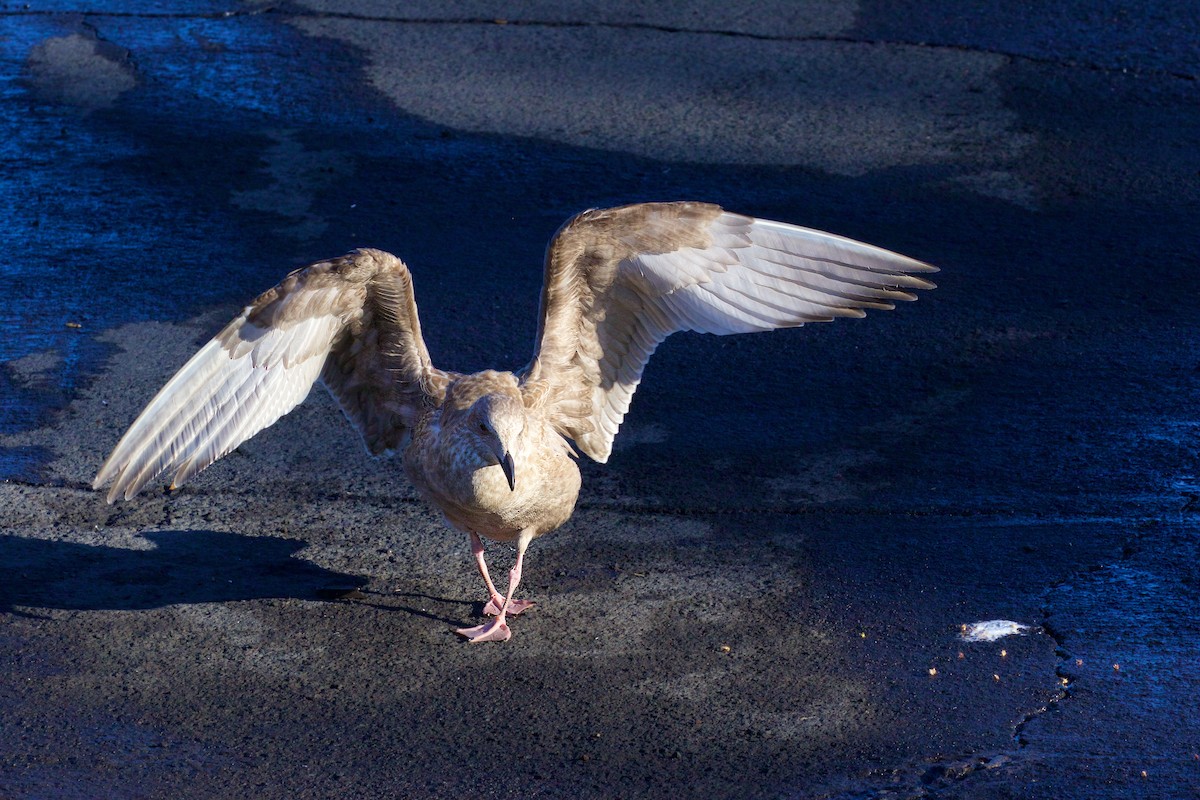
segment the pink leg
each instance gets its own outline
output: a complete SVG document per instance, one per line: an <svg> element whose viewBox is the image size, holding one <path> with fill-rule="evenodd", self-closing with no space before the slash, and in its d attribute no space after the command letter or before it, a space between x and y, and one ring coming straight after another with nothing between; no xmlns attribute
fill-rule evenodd
<svg viewBox="0 0 1200 800"><path fill-rule="evenodd" d="M527 530L522 532L518 540L516 560L509 574L508 594L500 605L497 616L489 622L475 627L459 629L455 631L473 643L492 641L507 641L511 636L511 631L506 622L506 615L511 612L512 598L520 582L522 571L523 557L526 549L532 538L532 533Z"/></svg>
<svg viewBox="0 0 1200 800"><path fill-rule="evenodd" d="M483 578L488 589L489 599L484 608L484 613L493 616L500 615L504 597L499 593L490 577L484 554L484 545L478 534L471 532L472 553L474 557L478 571ZM508 613L515 616L535 605L530 601L512 599L509 604Z"/></svg>
<svg viewBox="0 0 1200 800"><path fill-rule="evenodd" d="M485 550L482 540L476 532L470 532L472 552L478 571L485 581L489 594L489 605L503 600L490 577L484 554Z"/></svg>

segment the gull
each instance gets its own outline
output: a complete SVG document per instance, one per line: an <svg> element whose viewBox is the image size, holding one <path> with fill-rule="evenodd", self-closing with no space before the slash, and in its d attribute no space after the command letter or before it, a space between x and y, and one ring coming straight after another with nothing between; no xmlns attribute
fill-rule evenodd
<svg viewBox="0 0 1200 800"><path fill-rule="evenodd" d="M581 485L576 450L604 464L650 355L672 332L693 331L720 335L772 330L888 309L935 285L919 275L937 268L887 250L813 229L735 214L707 202L668 202L588 210L569 219L547 246L535 354L519 373L488 370L466 375L434 367L421 334L410 271L400 259L381 250L363 249L295 271L251 303L178 371L133 422L93 480L95 490L111 483L106 500L127 499L167 473L173 490L301 403L318 380L331 392L373 455L403 452L403 468L409 480L449 525L470 537L473 559L487 589L486 623L456 630L470 642L505 641L512 635L507 620L534 605L516 598L526 549L535 538L561 527L574 512ZM483 538L517 546L505 594L500 594L488 573Z"/></svg>

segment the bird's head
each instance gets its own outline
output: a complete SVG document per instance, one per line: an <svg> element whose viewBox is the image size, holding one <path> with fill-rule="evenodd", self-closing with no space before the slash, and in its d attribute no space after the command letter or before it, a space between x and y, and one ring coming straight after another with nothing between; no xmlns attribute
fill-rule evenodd
<svg viewBox="0 0 1200 800"><path fill-rule="evenodd" d="M505 393L486 394L473 404L466 419L467 431L482 444L485 456L501 467L511 490L515 490L515 467L512 452L517 449L517 443L525 428L526 412L519 395Z"/></svg>

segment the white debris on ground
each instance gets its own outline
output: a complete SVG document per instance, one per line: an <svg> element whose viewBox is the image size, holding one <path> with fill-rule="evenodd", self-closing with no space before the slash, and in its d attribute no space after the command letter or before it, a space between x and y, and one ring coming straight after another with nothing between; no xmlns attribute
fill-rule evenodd
<svg viewBox="0 0 1200 800"><path fill-rule="evenodd" d="M962 625L960 638L966 641L980 641L991 642L1009 635L1023 635L1031 626L1008 620L990 620Z"/></svg>

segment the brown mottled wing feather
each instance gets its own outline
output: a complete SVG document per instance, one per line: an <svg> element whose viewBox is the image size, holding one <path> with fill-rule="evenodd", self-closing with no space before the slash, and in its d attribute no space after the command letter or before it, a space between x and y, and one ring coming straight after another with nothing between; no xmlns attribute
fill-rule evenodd
<svg viewBox="0 0 1200 800"><path fill-rule="evenodd" d="M284 281L259 297L187 362L159 392L124 435L93 481L96 489L112 481L107 500L128 499L164 473L169 473L176 487L281 417L304 400L316 380L325 382L374 454L401 447L425 404L441 402L448 376L433 368L421 336L409 271L399 259L382 251L362 249L341 258L317 263L292 273Z"/></svg>
<svg viewBox="0 0 1200 800"><path fill-rule="evenodd" d="M551 242L547 252L536 356L524 376L527 392L541 403L555 427L594 460L605 462L649 356L668 335L681 330L726 334L768 330L843 317L862 317L865 309L892 309L894 301L916 299L910 290L932 288L934 284L911 273L935 272L932 266L880 248L811 229L733 214L711 204L683 202L644 204L584 212L566 223Z"/></svg>
<svg viewBox="0 0 1200 800"><path fill-rule="evenodd" d="M334 343L321 373L321 380L338 400L344 412L360 432L369 451L376 455L393 452L407 443L409 435L422 411L441 403L452 374L433 367L421 334L411 275L401 260L381 251L359 250L381 265L370 280L360 316L353 315Z"/></svg>

